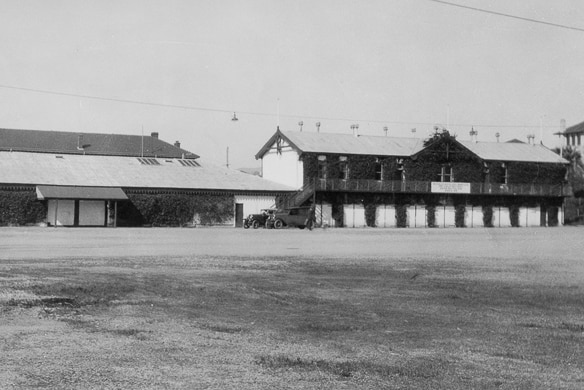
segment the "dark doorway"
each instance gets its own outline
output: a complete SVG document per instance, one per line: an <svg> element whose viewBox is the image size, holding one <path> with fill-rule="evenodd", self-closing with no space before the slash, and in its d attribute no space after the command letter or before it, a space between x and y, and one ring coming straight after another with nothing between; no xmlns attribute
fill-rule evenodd
<svg viewBox="0 0 584 390"><path fill-rule="evenodd" d="M235 226L238 227L242 227L243 225L243 220L244 216L243 211L243 204L239 203L236 203L235 206Z"/></svg>

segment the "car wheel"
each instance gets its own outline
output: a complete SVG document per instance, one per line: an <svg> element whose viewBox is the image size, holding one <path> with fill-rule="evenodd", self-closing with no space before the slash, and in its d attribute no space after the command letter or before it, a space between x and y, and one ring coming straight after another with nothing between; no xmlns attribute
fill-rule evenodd
<svg viewBox="0 0 584 390"><path fill-rule="evenodd" d="M244 229L248 229L250 227L248 223L246 222L244 222L244 226L243 224Z"/></svg>
<svg viewBox="0 0 584 390"><path fill-rule="evenodd" d="M252 226L254 229L258 229L260 225L259 221L255 220L254 219Z"/></svg>
<svg viewBox="0 0 584 390"><path fill-rule="evenodd" d="M283 221L279 219L278 219L276 220L275 220L274 224L274 228L279 229L281 229L284 225Z"/></svg>

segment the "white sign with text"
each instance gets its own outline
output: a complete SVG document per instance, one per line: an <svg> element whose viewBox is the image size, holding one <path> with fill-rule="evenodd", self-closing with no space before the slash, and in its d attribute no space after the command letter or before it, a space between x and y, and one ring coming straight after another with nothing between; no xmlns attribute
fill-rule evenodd
<svg viewBox="0 0 584 390"><path fill-rule="evenodd" d="M452 182L431 182L431 193L449 193L466 194L470 194L471 190L470 183Z"/></svg>

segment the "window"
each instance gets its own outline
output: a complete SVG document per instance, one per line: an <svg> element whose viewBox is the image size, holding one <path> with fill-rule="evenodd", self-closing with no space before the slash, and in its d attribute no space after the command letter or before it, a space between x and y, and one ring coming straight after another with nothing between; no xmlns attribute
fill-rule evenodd
<svg viewBox="0 0 584 390"><path fill-rule="evenodd" d="M339 165L340 175L340 179L345 180L349 179L349 169L347 159L348 158L344 156L340 156L342 157L339 157Z"/></svg>
<svg viewBox="0 0 584 390"><path fill-rule="evenodd" d="M157 159L153 158L138 158L138 161L143 165L160 165L159 161Z"/></svg>
<svg viewBox="0 0 584 390"><path fill-rule="evenodd" d="M375 180L379 180L378 181L382 180L383 176L383 169L381 161L378 159L377 158L375 165Z"/></svg>
<svg viewBox="0 0 584 390"><path fill-rule="evenodd" d="M452 167L444 166L442 168L441 166L440 181L443 182L453 182L454 180L452 169Z"/></svg>
<svg viewBox="0 0 584 390"><path fill-rule="evenodd" d="M184 160L180 159L179 162L182 166L194 167L198 167L200 166L196 161L192 160Z"/></svg>
<svg viewBox="0 0 584 390"><path fill-rule="evenodd" d="M327 173L326 160L326 156L318 156L318 170L317 175L319 179L326 179Z"/></svg>

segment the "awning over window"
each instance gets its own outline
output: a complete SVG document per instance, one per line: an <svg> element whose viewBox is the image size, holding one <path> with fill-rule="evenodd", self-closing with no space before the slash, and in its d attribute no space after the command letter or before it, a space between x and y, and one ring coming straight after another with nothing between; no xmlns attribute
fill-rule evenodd
<svg viewBox="0 0 584 390"><path fill-rule="evenodd" d="M99 187L86 187L64 186L37 186L36 190L37 198L41 200L50 199L64 199L87 200L127 200L128 198L121 188Z"/></svg>

